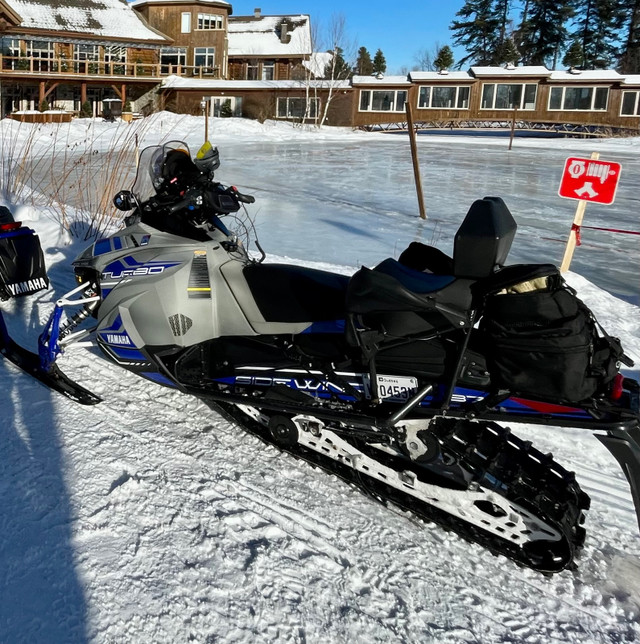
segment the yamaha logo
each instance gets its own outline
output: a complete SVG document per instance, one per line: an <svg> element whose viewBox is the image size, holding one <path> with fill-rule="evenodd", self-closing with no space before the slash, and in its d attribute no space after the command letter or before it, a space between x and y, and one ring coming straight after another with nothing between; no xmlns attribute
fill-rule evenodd
<svg viewBox="0 0 640 644"><path fill-rule="evenodd" d="M132 345L130 338L124 335L110 334L105 334L106 340L109 344L122 345Z"/></svg>
<svg viewBox="0 0 640 644"><path fill-rule="evenodd" d="M15 296L48 288L48 282L43 278L35 278L30 280L12 284L7 284L7 288L12 296Z"/></svg>

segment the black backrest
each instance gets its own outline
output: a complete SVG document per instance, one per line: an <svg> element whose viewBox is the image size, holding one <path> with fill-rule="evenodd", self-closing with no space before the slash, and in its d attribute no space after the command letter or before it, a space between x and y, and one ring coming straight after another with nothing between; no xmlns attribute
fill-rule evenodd
<svg viewBox="0 0 640 644"><path fill-rule="evenodd" d="M490 275L499 267L504 265L517 229L517 225L504 201L498 197L486 197L473 203L455 236L453 259L453 273L457 278L481 279Z"/></svg>

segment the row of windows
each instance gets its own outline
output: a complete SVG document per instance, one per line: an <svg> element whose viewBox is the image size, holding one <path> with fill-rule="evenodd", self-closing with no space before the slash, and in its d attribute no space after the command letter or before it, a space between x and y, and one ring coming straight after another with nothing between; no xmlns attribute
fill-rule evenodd
<svg viewBox="0 0 640 644"><path fill-rule="evenodd" d="M404 112L407 98L407 90L361 90L360 95L360 111Z"/></svg>
<svg viewBox="0 0 640 644"><path fill-rule="evenodd" d="M2 53L11 59L10 69L20 69L27 65L33 65L33 71L58 71L58 63L65 72L70 67L77 72L91 72L87 65L102 62L106 64L106 72L123 74L125 70L121 63L127 63L127 47L112 45L103 46L84 44L74 44L70 62L59 53L56 55L53 42L37 40L25 41L25 49L21 51L19 39L2 39ZM109 65L120 64L120 66L109 69ZM32 58L33 62L28 62L25 58Z"/></svg>
<svg viewBox="0 0 640 644"><path fill-rule="evenodd" d="M509 84L487 83L482 86L481 109L490 110L535 110L538 86L534 84ZM585 87L559 86L550 88L548 107L548 111L607 111L609 89L605 87ZM418 90L418 109L469 109L470 86L424 86ZM360 90L360 111L383 112L404 112L407 90ZM631 116L640 115L640 91L625 91L623 95L621 114Z"/></svg>
<svg viewBox="0 0 640 644"><path fill-rule="evenodd" d="M187 47L166 47L161 50L160 57L160 62L164 72L168 66L187 66ZM215 66L215 47L194 47L194 66L198 67L202 67L208 70L212 70Z"/></svg>
<svg viewBox="0 0 640 644"><path fill-rule="evenodd" d="M310 118L315 118L319 113L320 104L319 99L315 98L308 99L296 97L277 97L277 118L294 118L301 119L305 117ZM307 111L307 104L308 106L308 114Z"/></svg>
<svg viewBox="0 0 640 644"><path fill-rule="evenodd" d="M196 30L220 30L224 28L224 20L222 15L203 13L197 13ZM181 15L181 33L191 33L192 29L192 16L191 12L183 12Z"/></svg>

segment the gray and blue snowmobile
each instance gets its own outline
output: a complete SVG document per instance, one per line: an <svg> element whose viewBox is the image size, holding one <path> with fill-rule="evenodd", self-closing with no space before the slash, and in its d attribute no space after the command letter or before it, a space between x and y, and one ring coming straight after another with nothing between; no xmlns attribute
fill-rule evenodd
<svg viewBox="0 0 640 644"><path fill-rule="evenodd" d="M505 265L517 226L502 198L487 197L473 203L455 237L452 257L415 241L397 259L386 259L372 269L362 267L349 277L304 266L266 262L264 253L254 257L222 221L255 200L213 179L219 163L217 150L206 143L193 160L185 143L173 142L143 150L134 187L115 196L115 206L128 213L123 230L92 244L73 262L78 287L59 301L41 337L38 355L19 348L37 378L82 403L93 404L99 399L59 374L54 359L75 340L92 335L106 356L116 364L154 382L194 395L268 442L348 480L380 500L395 504L523 565L544 572L557 572L572 564L585 541L584 516L590 501L570 472L503 426L506 422L590 429L623 466L640 516L640 438L639 383L619 373L621 363L631 366L618 340L606 334L553 265ZM11 360L16 350L4 328L4 355ZM79 310L63 320L63 310L72 304Z"/></svg>

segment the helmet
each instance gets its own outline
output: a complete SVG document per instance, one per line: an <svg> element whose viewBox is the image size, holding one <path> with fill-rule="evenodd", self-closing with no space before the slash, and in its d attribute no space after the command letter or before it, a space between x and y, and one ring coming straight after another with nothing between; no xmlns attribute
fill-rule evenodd
<svg viewBox="0 0 640 644"><path fill-rule="evenodd" d="M194 162L199 171L213 176L214 171L220 166L220 161L218 149L212 145L208 140L201 147L196 155L195 161Z"/></svg>
<svg viewBox="0 0 640 644"><path fill-rule="evenodd" d="M190 186L198 176L199 172L195 165L191 160L188 151L181 149L174 149L167 152L162 163L160 171L160 176L161 182L159 188L164 192L170 194L180 194Z"/></svg>

